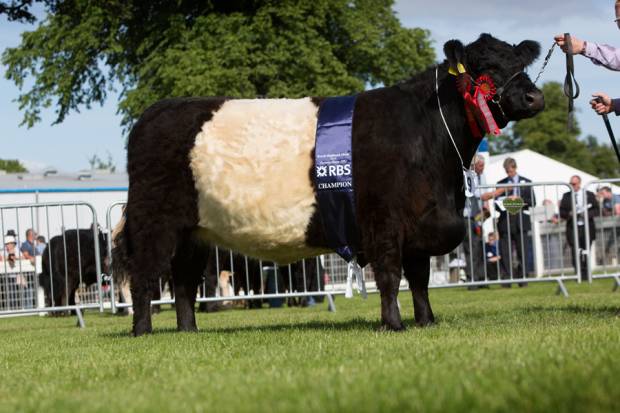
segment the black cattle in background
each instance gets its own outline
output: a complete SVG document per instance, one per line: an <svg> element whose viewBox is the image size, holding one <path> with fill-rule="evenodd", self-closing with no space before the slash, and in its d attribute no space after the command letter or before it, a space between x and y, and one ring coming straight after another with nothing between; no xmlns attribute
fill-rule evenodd
<svg viewBox="0 0 620 413"><path fill-rule="evenodd" d="M92 229L71 229L64 231L64 235L58 235L51 238L42 255L42 271L39 275L39 284L44 289L46 307L57 306L75 305L75 294L80 284L80 270L82 284L87 287L97 282L96 259L96 252ZM107 274L107 236L98 230L99 249L98 253L101 265L101 271Z"/></svg>

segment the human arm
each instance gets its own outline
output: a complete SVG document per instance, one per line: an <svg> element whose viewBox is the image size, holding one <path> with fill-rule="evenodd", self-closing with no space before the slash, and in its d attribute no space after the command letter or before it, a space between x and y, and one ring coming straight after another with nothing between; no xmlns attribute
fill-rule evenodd
<svg viewBox="0 0 620 413"><path fill-rule="evenodd" d="M590 59L594 64L603 66L611 70L620 71L620 49L609 45L601 44L582 40L574 36L571 36L571 47L568 51L568 46L565 42L564 34L560 34L553 37L557 45L566 53L577 54L581 54Z"/></svg>
<svg viewBox="0 0 620 413"><path fill-rule="evenodd" d="M612 99L606 94L602 92L597 92L592 95L593 99L589 102L593 110L594 110L601 115L609 113L614 112L617 116L620 115L620 99Z"/></svg>
<svg viewBox="0 0 620 413"><path fill-rule="evenodd" d="M483 193L479 196L482 201L487 201L493 198L497 198L505 192L506 188L499 188L497 189L489 192Z"/></svg>
<svg viewBox="0 0 620 413"><path fill-rule="evenodd" d="M620 48L616 48L612 46L603 44L599 44L592 42L585 42L582 46L582 54L590 59L594 64L603 66L611 70L620 71Z"/></svg>
<svg viewBox="0 0 620 413"><path fill-rule="evenodd" d="M35 254L34 250L34 246L32 246L32 248L24 242L21 246L20 250L22 258L25 259L29 260L34 263L35 259L34 254Z"/></svg>

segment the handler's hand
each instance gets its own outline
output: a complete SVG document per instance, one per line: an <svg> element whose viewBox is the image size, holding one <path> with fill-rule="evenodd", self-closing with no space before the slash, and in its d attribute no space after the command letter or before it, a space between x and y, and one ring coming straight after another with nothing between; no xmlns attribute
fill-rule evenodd
<svg viewBox="0 0 620 413"><path fill-rule="evenodd" d="M583 49L584 41L573 36L571 36L571 49L570 54L577 54L581 53L582 49ZM564 35L563 34L559 35L555 35L554 39L556 43L562 49L564 53L567 53L567 46L564 41Z"/></svg>
<svg viewBox="0 0 620 413"><path fill-rule="evenodd" d="M594 99L593 98L590 102L592 109L596 111L599 115L606 114L612 112L613 108L612 106L612 102L610 98L607 94L601 92L597 92L592 95Z"/></svg>

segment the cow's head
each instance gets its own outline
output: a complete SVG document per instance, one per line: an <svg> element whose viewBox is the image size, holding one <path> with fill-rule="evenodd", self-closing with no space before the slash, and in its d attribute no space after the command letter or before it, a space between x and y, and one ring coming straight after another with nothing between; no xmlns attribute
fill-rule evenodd
<svg viewBox="0 0 620 413"><path fill-rule="evenodd" d="M458 63L463 64L469 74L475 79L482 75L487 75L491 77L497 89L497 94L494 100L489 106L499 127L505 127L509 121L532 117L544 109L544 98L542 93L533 83L524 71L540 54L540 46L537 42L529 40L523 41L517 45L511 45L495 38L488 34L482 34L476 41L465 46L458 40L450 40L444 46L444 51L451 67L456 67Z"/></svg>

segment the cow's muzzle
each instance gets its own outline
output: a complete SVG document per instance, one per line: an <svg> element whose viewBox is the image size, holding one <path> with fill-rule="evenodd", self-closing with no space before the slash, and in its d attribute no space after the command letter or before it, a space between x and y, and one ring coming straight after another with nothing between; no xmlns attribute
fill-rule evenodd
<svg viewBox="0 0 620 413"><path fill-rule="evenodd" d="M532 91L525 94L525 101L528 108L532 113L537 113L543 110L545 106L544 97L543 93L539 90L535 90L537 91Z"/></svg>

